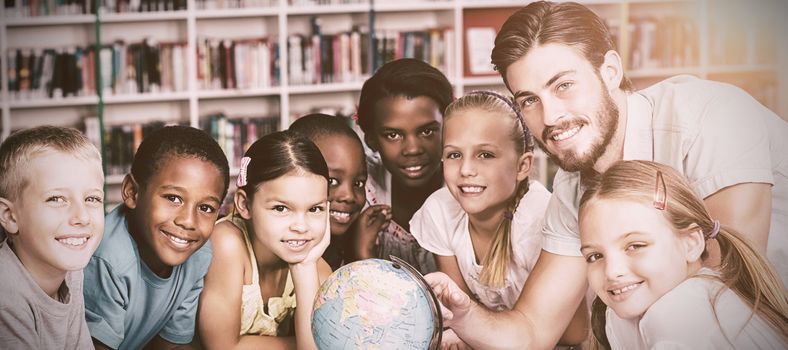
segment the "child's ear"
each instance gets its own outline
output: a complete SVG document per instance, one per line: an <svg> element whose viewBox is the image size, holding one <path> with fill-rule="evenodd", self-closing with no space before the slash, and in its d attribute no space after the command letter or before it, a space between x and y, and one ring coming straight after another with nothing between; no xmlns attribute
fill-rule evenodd
<svg viewBox="0 0 788 350"><path fill-rule="evenodd" d="M682 243L684 247L685 257L687 262L690 263L698 262L700 260L701 256L705 249L705 239L702 230L697 225L693 225L688 233L681 235Z"/></svg>
<svg viewBox="0 0 788 350"><path fill-rule="evenodd" d="M529 176L533 161L533 152L526 152L518 158L518 162L517 181L523 181Z"/></svg>
<svg viewBox="0 0 788 350"><path fill-rule="evenodd" d="M235 208L242 218L246 220L251 220L251 213L248 207L251 203L244 189L238 189L234 196L234 202Z"/></svg>
<svg viewBox="0 0 788 350"><path fill-rule="evenodd" d="M14 235L18 233L18 227L16 218L14 212L14 205L12 202L5 198L0 197L0 223L9 235Z"/></svg>
<svg viewBox="0 0 788 350"><path fill-rule="evenodd" d="M377 142L377 139L372 135L368 133L364 133L364 140L367 146L372 150L378 153L379 145Z"/></svg>
<svg viewBox="0 0 788 350"><path fill-rule="evenodd" d="M126 206L130 209L134 209L136 207L140 190L139 184L137 182L134 178L132 174L128 173L124 178L122 184L121 192L123 201Z"/></svg>

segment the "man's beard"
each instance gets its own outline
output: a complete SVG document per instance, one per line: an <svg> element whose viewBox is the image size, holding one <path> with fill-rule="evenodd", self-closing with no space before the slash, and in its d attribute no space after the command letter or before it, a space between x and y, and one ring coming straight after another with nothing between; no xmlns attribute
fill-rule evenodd
<svg viewBox="0 0 788 350"><path fill-rule="evenodd" d="M587 126L587 122L576 120L568 120L563 122L556 126L545 128L542 134L542 138L534 137L542 150L562 169L569 172L584 172L592 169L597 160L602 156L609 145L617 130L619 117L619 111L607 90L602 90L604 94L600 103L600 108L596 115L600 134L598 138L592 142L589 150L585 154L580 155L570 151L565 152L562 158L548 151L543 140L547 140L552 130L557 129L568 130L575 126Z"/></svg>

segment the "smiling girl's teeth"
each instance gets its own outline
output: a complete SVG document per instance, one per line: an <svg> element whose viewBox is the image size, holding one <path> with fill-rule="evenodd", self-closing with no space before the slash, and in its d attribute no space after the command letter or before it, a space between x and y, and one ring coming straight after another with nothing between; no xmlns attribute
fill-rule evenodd
<svg viewBox="0 0 788 350"><path fill-rule="evenodd" d="M479 193L483 191L484 189L484 187L480 186L460 186L461 191L464 193Z"/></svg>
<svg viewBox="0 0 788 350"><path fill-rule="evenodd" d="M84 244L88 239L87 237L79 238L75 238L71 237L73 238L58 239L59 242L67 245L74 246L80 246Z"/></svg>
<svg viewBox="0 0 788 350"><path fill-rule="evenodd" d="M633 289L639 286L640 285L639 283L635 283L622 288L611 291L612 294L614 295L618 295Z"/></svg>
<svg viewBox="0 0 788 350"><path fill-rule="evenodd" d="M562 141L569 138L573 136L580 130L580 126L577 126L562 132L552 137L554 141Z"/></svg>
<svg viewBox="0 0 788 350"><path fill-rule="evenodd" d="M308 241L304 240L286 240L285 243L289 245L292 248L297 248L303 246Z"/></svg>
<svg viewBox="0 0 788 350"><path fill-rule="evenodd" d="M423 166L412 166L404 168L406 169L404 170L409 171L413 172L421 170Z"/></svg>
<svg viewBox="0 0 788 350"><path fill-rule="evenodd" d="M346 212L331 210L330 211L330 215L334 217L341 218L348 218L350 217L350 213Z"/></svg>

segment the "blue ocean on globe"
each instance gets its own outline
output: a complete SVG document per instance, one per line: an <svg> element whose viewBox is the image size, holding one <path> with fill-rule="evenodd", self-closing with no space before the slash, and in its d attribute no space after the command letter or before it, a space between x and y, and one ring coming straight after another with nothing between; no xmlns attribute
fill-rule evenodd
<svg viewBox="0 0 788 350"><path fill-rule="evenodd" d="M428 349L432 345L439 343L440 317L428 287L419 281L420 276L414 276L412 272L399 263L378 259L366 259L343 266L333 273L321 286L316 297L312 318L312 332L318 348L322 350L361 349Z"/></svg>

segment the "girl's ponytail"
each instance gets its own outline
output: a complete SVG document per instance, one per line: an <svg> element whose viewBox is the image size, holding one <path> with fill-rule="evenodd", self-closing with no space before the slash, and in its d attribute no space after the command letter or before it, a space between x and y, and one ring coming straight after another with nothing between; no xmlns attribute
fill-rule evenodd
<svg viewBox="0 0 788 350"><path fill-rule="evenodd" d="M767 322L773 326L784 339L788 341L788 295L780 280L761 253L756 250L751 242L735 231L723 227L715 238L719 243L721 255L720 278L726 286L732 290L751 306L754 314L758 314Z"/></svg>
<svg viewBox="0 0 788 350"><path fill-rule="evenodd" d="M487 286L504 287L508 266L513 254L512 249L511 235L513 216L520 202L529 189L529 180L527 177L518 184L515 194L506 209L505 216L506 216L497 229L492 242L483 262L483 267L480 276L480 281Z"/></svg>
<svg viewBox="0 0 788 350"><path fill-rule="evenodd" d="M625 199L654 206L655 210L663 211L666 218L678 234L684 234L688 231L699 229L703 232L707 243L700 259L705 260L708 256L708 240L716 240L719 244L721 255L721 266L717 269L720 273L719 277L709 277L718 279L734 292L753 309L753 315L759 315L788 342L788 294L782 283L761 253L742 235L726 227L720 227L718 222L711 217L704 203L692 189L684 176L668 166L648 161L619 161L589 184L580 201L580 214L581 218L589 202L599 199Z"/></svg>

